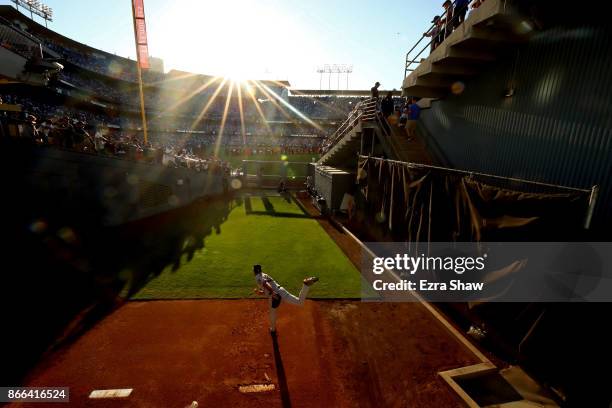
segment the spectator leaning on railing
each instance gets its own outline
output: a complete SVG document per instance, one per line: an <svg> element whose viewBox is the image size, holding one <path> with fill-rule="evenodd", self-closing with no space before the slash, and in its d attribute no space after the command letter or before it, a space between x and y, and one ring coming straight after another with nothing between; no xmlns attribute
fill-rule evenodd
<svg viewBox="0 0 612 408"><path fill-rule="evenodd" d="M456 28L461 24L464 22L470 0L457 0L455 1L454 10L454 28Z"/></svg>
<svg viewBox="0 0 612 408"><path fill-rule="evenodd" d="M442 6L445 10L444 29L444 38L447 38L452 32L454 28L453 23L453 15L454 17L453 8L453 4L451 0L445 0Z"/></svg>
<svg viewBox="0 0 612 408"><path fill-rule="evenodd" d="M456 0L453 2L450 0L445 0L442 6L444 9L444 18L437 15L432 19L433 26L429 31L423 34L423 36L430 37L432 38L430 52L433 52L451 33L465 21L465 17L471 0ZM477 0L472 4L472 8L478 8L485 0Z"/></svg>
<svg viewBox="0 0 612 408"><path fill-rule="evenodd" d="M439 15L435 15L432 21L433 26L429 31L423 34L423 36L432 38L430 45L430 52L433 52L436 48L443 40L443 22Z"/></svg>

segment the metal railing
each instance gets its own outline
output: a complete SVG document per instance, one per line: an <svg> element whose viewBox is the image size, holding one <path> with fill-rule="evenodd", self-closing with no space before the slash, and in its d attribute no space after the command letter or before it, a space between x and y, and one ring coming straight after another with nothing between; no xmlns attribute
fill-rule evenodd
<svg viewBox="0 0 612 408"><path fill-rule="evenodd" d="M369 159L405 165L409 168L418 169L427 169L467 176L474 178L481 178L491 180L497 180L503 184L493 184L498 187L510 189L517 188L515 184L523 184L532 188L524 188L523 192L536 193L544 193L579 192L591 194L598 189L598 185L594 185L590 188L579 188L518 178L495 175L479 172L419 163L415 163L378 157L363 155L359 155L359 158Z"/></svg>
<svg viewBox="0 0 612 408"><path fill-rule="evenodd" d="M359 155L358 159L369 159L400 164L413 169L426 169L479 179L499 188L504 188L529 193L560 193L577 192L589 195L588 206L583 225L586 230L591 227L594 211L598 198L600 186L595 184L590 188L579 188L524 179L513 177L508 177L472 171L443 167L425 164L408 162L363 155Z"/></svg>
<svg viewBox="0 0 612 408"><path fill-rule="evenodd" d="M416 68L411 68L413 64L419 64L421 61L421 56L431 45L435 39L436 36L432 36L430 41L425 44L415 56L411 56L411 55L423 41L426 38L430 38L423 35L406 54L405 69L404 78L406 78L409 72L413 72ZM446 29L447 25L451 25L453 28L451 32L455 29L454 25L459 15L454 12L452 18L443 25L441 29L442 33L437 35L442 35L444 38L443 42L450 33ZM425 33L429 33L433 30L437 23L433 23ZM446 19L447 13L445 10L444 13L440 15L440 19ZM467 9L469 10L471 3L472 5L473 0L468 1ZM453 2L453 8L455 3Z"/></svg>
<svg viewBox="0 0 612 408"><path fill-rule="evenodd" d="M400 149L397 139L393 134L391 130L391 124L389 124L387 120L380 111L376 116L376 123L381 132L381 137L380 142L389 149L397 156Z"/></svg>
<svg viewBox="0 0 612 408"><path fill-rule="evenodd" d="M363 121L370 121L375 120L377 113L378 99L373 98L367 101L360 102L336 131L330 136L331 141L323 155L324 156L336 146L346 135L349 132L359 123Z"/></svg>

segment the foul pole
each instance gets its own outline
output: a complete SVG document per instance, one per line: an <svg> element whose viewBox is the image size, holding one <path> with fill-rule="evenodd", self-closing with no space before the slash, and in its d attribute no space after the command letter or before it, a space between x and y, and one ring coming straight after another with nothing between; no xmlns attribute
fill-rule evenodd
<svg viewBox="0 0 612 408"><path fill-rule="evenodd" d="M137 62L137 70L139 90L140 105L144 144L148 144L148 132L145 108L144 91L142 76L142 69L149 69L148 48L146 30L144 8L144 0L132 0L132 9Z"/></svg>

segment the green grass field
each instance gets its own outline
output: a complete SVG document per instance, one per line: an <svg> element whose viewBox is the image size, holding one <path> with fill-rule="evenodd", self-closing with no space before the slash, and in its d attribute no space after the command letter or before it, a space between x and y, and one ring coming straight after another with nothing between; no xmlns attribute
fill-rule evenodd
<svg viewBox="0 0 612 408"><path fill-rule="evenodd" d="M231 163L232 168L242 168L242 160L275 161L288 161L289 163L287 171L287 176L305 177L307 174L307 165L297 164L298 163L309 163L319 159L319 154L298 154L292 155L272 154L250 156L242 155L227 155L224 153L220 153L220 158ZM281 174L279 169L282 164L270 163L262 164L262 170L264 174ZM257 172L253 166L248 168L249 173L255 174Z"/></svg>
<svg viewBox="0 0 612 408"><path fill-rule="evenodd" d="M219 298L241 298L254 297L252 290L255 286L252 271L252 264L261 264L264 270L290 291L297 294L303 278L312 275L319 276L321 280L310 291L309 298L360 298L360 273L315 220L304 214L296 203L287 201L280 196L258 196L245 196L241 204L231 211L226 221L222 223L218 234L214 233L206 238L204 248L200 250L188 261L185 255L177 270L168 267L135 295L134 299ZM196 217L193 222L203 222ZM203 221L207 214L202 214Z"/></svg>
<svg viewBox="0 0 612 408"><path fill-rule="evenodd" d="M319 156L318 154L292 154L288 155L276 154L267 154L250 156L242 155L227 155L223 152L219 153L220 158L231 163L233 167L240 167L242 160L278 161L285 160L292 162L304 162L308 163L314 160L312 159L318 160Z"/></svg>

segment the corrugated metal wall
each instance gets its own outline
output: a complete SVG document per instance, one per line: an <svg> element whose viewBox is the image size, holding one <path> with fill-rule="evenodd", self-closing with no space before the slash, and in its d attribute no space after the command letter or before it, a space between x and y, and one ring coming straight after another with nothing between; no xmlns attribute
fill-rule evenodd
<svg viewBox="0 0 612 408"><path fill-rule="evenodd" d="M583 188L597 184L601 186L595 221L612 223L612 29L585 28L553 29L538 34L527 44L517 49L516 53L487 68L485 72L467 82L464 92L433 103L431 109L423 111L422 123L430 137L452 167ZM515 88L514 96L506 98L506 88Z"/></svg>

